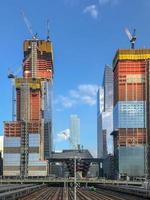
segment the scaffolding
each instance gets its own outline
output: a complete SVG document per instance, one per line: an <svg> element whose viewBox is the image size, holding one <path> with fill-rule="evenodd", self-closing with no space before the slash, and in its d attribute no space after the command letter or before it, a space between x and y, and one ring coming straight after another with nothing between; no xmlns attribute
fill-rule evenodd
<svg viewBox="0 0 150 200"><path fill-rule="evenodd" d="M32 78L37 78L36 74L37 76L37 41L35 40L34 39L31 43L31 60L32 58L31 62L32 76Z"/></svg>
<svg viewBox="0 0 150 200"><path fill-rule="evenodd" d="M42 81L41 84L41 93L42 97L41 102L41 126L40 141L40 159L43 160L44 160L44 101L45 87L45 81Z"/></svg>
<svg viewBox="0 0 150 200"><path fill-rule="evenodd" d="M16 115L16 111L15 113L16 107L16 101L15 88L15 80L13 77L12 82L12 121L15 121Z"/></svg>
<svg viewBox="0 0 150 200"><path fill-rule="evenodd" d="M144 176L144 172L147 180L150 180L150 133L150 90L149 92L150 84L150 61L149 63L150 55L150 49L128 49L121 49L117 51L117 52L113 62L114 80L114 89L115 93L114 98L114 105L119 121L116 125L116 132L114 136L115 147L116 153L122 152L123 152L126 147L126 152L129 153L128 149L131 149L131 152L133 152L133 155L136 155L136 148L140 148L138 156L139 160L135 168L136 169L140 166L142 170L140 176ZM122 170L128 170L128 173L133 174L130 176L134 176L135 173L131 173L130 169L125 168L120 165L122 168ZM134 165L134 158L136 160L136 156L134 156L132 164ZM123 157L121 161L123 163ZM122 171L119 168L118 171ZM119 154L117 157L119 158Z"/></svg>
<svg viewBox="0 0 150 200"><path fill-rule="evenodd" d="M22 177L27 177L28 175L28 166L29 148L29 140L28 129L28 125L30 110L30 91L28 85L28 83L23 83L21 89L21 121L22 119L21 128L21 151L20 168L20 173Z"/></svg>
<svg viewBox="0 0 150 200"><path fill-rule="evenodd" d="M48 119L45 120L45 151L44 149L45 153L45 160L47 157L51 157L52 149L53 149L53 145L52 140L53 142L53 136L52 131L53 133L52 126L53 122L52 121L52 83L53 85L52 80L51 81L45 82L46 87L45 100L45 109L47 112L47 117L44 117ZM47 141L46 139L47 137L48 139Z"/></svg>
<svg viewBox="0 0 150 200"><path fill-rule="evenodd" d="M14 141L18 139L20 140L20 144L19 148L20 156L18 159L19 163L17 167L17 173L23 178L30 176L31 172L35 175L39 173L43 176L44 170L42 168L44 164L45 167L47 162L44 160L49 156L52 149L51 129L52 125L51 116L51 87L53 75L53 65L52 50L52 46L51 42L40 40L36 38L32 38L32 40L26 40L24 44L23 74L23 78L17 78L13 75L13 87L16 88L16 96L15 94L15 90L13 90L13 113L13 122L5 122L5 137L13 137ZM39 139L40 136L40 142L38 142L35 152L32 151L30 147L31 143L31 138L35 136L36 134ZM35 157L36 162L33 162L33 160L29 160L29 155ZM16 122L15 119L15 107L16 109ZM37 166L31 166L32 164L36 165L37 162ZM36 152L37 156L33 154ZM12 153L10 148L9 152ZM38 170L35 169L38 167ZM5 169L4 172L5 175Z"/></svg>

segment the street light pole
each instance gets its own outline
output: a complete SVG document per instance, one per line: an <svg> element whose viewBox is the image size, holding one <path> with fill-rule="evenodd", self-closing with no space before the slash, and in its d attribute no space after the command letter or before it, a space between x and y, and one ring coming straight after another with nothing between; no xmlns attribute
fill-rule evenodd
<svg viewBox="0 0 150 200"><path fill-rule="evenodd" d="M77 183L76 172L76 162L77 156L74 156L74 200L78 199L76 197L76 187ZM70 138L71 137L68 138L70 142L73 146L76 150L76 146L74 146L74 144ZM67 136L65 132L62 133L66 136Z"/></svg>
<svg viewBox="0 0 150 200"><path fill-rule="evenodd" d="M74 158L74 200L76 200L76 181L77 183L76 176L76 155Z"/></svg>

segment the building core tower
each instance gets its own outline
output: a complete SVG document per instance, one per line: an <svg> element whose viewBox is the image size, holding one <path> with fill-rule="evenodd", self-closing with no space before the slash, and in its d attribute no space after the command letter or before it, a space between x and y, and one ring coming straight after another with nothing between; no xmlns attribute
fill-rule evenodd
<svg viewBox="0 0 150 200"><path fill-rule="evenodd" d="M52 45L51 41L47 40L41 40L34 38L30 40L25 40L23 50L24 48L23 71L23 77L19 78L13 77L15 79L16 97L16 121L4 122L4 176L20 176L24 177L31 176L46 176L48 167L46 159L51 156L52 146L52 125L51 102L52 98L51 94L52 90L53 72L53 54Z"/></svg>

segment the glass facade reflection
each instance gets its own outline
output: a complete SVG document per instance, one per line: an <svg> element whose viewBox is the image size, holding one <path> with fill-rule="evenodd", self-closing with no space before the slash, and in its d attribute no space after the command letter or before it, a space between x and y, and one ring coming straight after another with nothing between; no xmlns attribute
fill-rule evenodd
<svg viewBox="0 0 150 200"><path fill-rule="evenodd" d="M20 147L20 137L4 137L4 146L7 147Z"/></svg>
<svg viewBox="0 0 150 200"><path fill-rule="evenodd" d="M80 120L78 116L76 115L71 115L70 118L70 135L71 145L73 149L78 149L78 145L80 144Z"/></svg>
<svg viewBox="0 0 150 200"><path fill-rule="evenodd" d="M114 110L114 129L121 128L144 128L146 127L145 112L146 108L145 110L146 105L145 101L120 101L115 105Z"/></svg>
<svg viewBox="0 0 150 200"><path fill-rule="evenodd" d="M32 147L39 147L40 143L40 134L29 134L29 146Z"/></svg>
<svg viewBox="0 0 150 200"><path fill-rule="evenodd" d="M20 166L20 153L4 153L4 159L5 157L4 161L4 165L7 166Z"/></svg>
<svg viewBox="0 0 150 200"><path fill-rule="evenodd" d="M126 174L128 176L133 177L144 176L144 163L145 147L141 145L142 146L128 147L120 147L118 148L119 158L119 173L122 174Z"/></svg>
<svg viewBox="0 0 150 200"><path fill-rule="evenodd" d="M97 152L98 158L100 158L105 157L108 153L112 153L113 151L113 143L112 136L110 136L110 134L113 130L113 74L112 67L106 65L104 70L103 83L103 84L99 89L97 93Z"/></svg>
<svg viewBox="0 0 150 200"><path fill-rule="evenodd" d="M113 74L112 67L111 67L107 65L105 67L103 80L104 94L104 111L112 110L113 106Z"/></svg>
<svg viewBox="0 0 150 200"><path fill-rule="evenodd" d="M37 161L38 162L40 158L40 154L38 153L29 153L29 163L35 161Z"/></svg>

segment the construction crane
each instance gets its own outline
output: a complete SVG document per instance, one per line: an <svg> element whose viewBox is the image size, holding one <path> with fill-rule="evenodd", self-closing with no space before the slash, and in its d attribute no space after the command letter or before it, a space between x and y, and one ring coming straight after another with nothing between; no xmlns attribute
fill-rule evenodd
<svg viewBox="0 0 150 200"><path fill-rule="evenodd" d="M127 34L127 38L128 37L131 44L131 49L134 49L135 47L135 43L137 38L136 37L136 29L133 30L133 34L131 34L129 30L127 29L129 28L125 28L125 33Z"/></svg>
<svg viewBox="0 0 150 200"><path fill-rule="evenodd" d="M32 68L31 66L32 72L32 77L34 78L36 77L37 63L37 49L41 54L41 56L43 52L41 50L38 46L38 42L37 44L38 39L37 32L35 35L32 29L32 26L30 22L26 16L23 10L21 12L26 26L28 30L31 35L33 40L31 42L31 52L30 59L31 57L31 62ZM48 41L50 37L49 34L49 19L47 22L47 39Z"/></svg>
<svg viewBox="0 0 150 200"><path fill-rule="evenodd" d="M15 93L15 80L17 76L17 74L21 71L22 67L23 66L19 67L15 73L13 73L12 70L11 72L9 68L8 70L8 77L11 81L12 85L12 121L15 121L16 114L15 113L16 100Z"/></svg>
<svg viewBox="0 0 150 200"><path fill-rule="evenodd" d="M48 18L47 23L47 41L50 41L50 23Z"/></svg>
<svg viewBox="0 0 150 200"><path fill-rule="evenodd" d="M37 34L34 34L33 29L32 31L32 26L30 22L26 16L23 10L21 10L21 13L26 26L33 39L37 39Z"/></svg>

